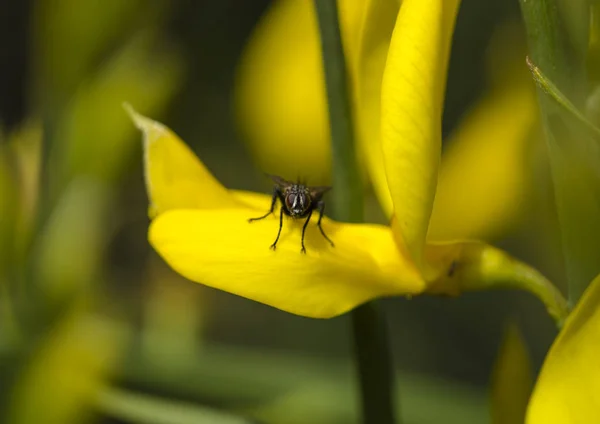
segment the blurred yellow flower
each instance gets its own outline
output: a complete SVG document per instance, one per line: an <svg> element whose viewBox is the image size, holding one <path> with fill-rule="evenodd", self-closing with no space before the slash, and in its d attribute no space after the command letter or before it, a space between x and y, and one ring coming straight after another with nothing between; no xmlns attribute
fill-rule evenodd
<svg viewBox="0 0 600 424"><path fill-rule="evenodd" d="M275 1L255 31L247 47L239 68L236 92L237 111L240 127L250 144L251 153L262 169L293 179L299 176L308 176L313 184L325 183L329 180L331 157L328 116L317 22L312 2L303 0ZM339 1L341 28L346 55L354 55L356 48L355 38L359 31L362 1Z"/></svg>
<svg viewBox="0 0 600 424"><path fill-rule="evenodd" d="M325 231L336 243L331 248L312 224L305 235L309 254L301 255L298 247L300 223L285 225L276 253L268 248L279 227L279 219L273 216L250 225L247 220L269 210L270 196L228 190L217 181L184 143L167 128L130 110L136 125L144 132L146 180L153 220L149 232L150 242L171 267L189 279L300 315L322 318L335 316L375 297L427 293L455 295L462 291L507 287L529 290L541 299L555 319L562 320L566 313L566 305L561 295L542 275L499 250L478 242L441 243L433 244L425 242L436 186L441 143L441 115L450 42L459 1L441 0L405 0L398 14L383 79L381 142L390 199L395 207L392 226L341 223L324 218Z"/></svg>
<svg viewBox="0 0 600 424"><path fill-rule="evenodd" d="M491 411L492 424L519 424L524 422L528 402L533 384L533 376L531 368L531 361L525 343L516 323L510 322L506 329L498 357L494 366L491 381Z"/></svg>
<svg viewBox="0 0 600 424"><path fill-rule="evenodd" d="M65 424L85 422L93 415L93 407L101 391L107 386L109 378L122 358L129 336L129 328L120 323L90 312L85 300L75 306L64 318L53 327L53 331L40 341L38 348L33 353L26 366L19 370L17 382L11 390L5 422L9 424L25 424L34 423Z"/></svg>

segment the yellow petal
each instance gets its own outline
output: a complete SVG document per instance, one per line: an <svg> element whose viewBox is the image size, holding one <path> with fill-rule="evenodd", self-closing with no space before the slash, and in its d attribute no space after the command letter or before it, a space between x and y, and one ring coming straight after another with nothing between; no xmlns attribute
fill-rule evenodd
<svg viewBox="0 0 600 424"><path fill-rule="evenodd" d="M586 290L579 302L566 321L562 330L549 351L534 390L527 413L527 424L583 424L600 422L600 368L598 358L600 350L600 276L598 276Z"/></svg>
<svg viewBox="0 0 600 424"><path fill-rule="evenodd" d="M355 65L357 70L356 86L354 92L356 113L357 139L360 152L364 158L371 181L382 208L388 217L392 215L393 207L385 173L383 154L381 145L380 130L381 121L380 117L381 93L382 79L391 38L399 8L398 2L394 0L367 0L360 37L358 59Z"/></svg>
<svg viewBox="0 0 600 424"><path fill-rule="evenodd" d="M425 249L424 256L427 266L425 270L427 285L427 292L433 294L457 295L466 291L476 291L498 289L518 289L530 292L544 303L549 314L561 325L568 313L567 304L564 298L554 285L536 270L512 257L501 250L480 242L456 242L454 243L444 243L428 244Z"/></svg>
<svg viewBox="0 0 600 424"><path fill-rule="evenodd" d="M274 215L261 221L249 223L247 219L261 215L256 210L239 208L214 210L175 210L161 215L150 225L149 238L152 245L173 269L189 279L296 314L316 318L327 318L341 314L370 299L386 295L419 293L425 287L413 266L398 255L390 228L376 225L339 223L326 219L322 220L324 231L336 243L334 248L320 234L314 217L306 232L306 254L300 253L302 220L285 219L276 252L270 249L279 229L279 217ZM267 201L262 210L269 210Z"/></svg>
<svg viewBox="0 0 600 424"><path fill-rule="evenodd" d="M400 8L389 51L382 86L382 113L381 134L387 179L394 206L394 212L400 231L400 242L410 253L416 263L420 263L437 183L441 144L441 121L448 60L455 18L460 0L405 0Z"/></svg>
<svg viewBox="0 0 600 424"><path fill-rule="evenodd" d="M168 210L189 208L196 209L234 207L239 204L231 195L228 190L219 183L186 144L174 133L170 129L158 122L145 117L135 112L131 106L125 105L137 127L143 132L144 144L144 160L146 185L150 206L150 216L153 217Z"/></svg>
<svg viewBox="0 0 600 424"><path fill-rule="evenodd" d="M524 422L526 409L533 383L530 358L525 343L516 323L512 322L507 327L497 360L494 367L491 385L491 415L493 424L519 424Z"/></svg>
<svg viewBox="0 0 600 424"><path fill-rule="evenodd" d="M265 212L268 211L272 197L273 196L261 193L239 190L231 190L230 192L239 202L243 203L246 207L250 208L254 208L256 210Z"/></svg>
<svg viewBox="0 0 600 424"><path fill-rule="evenodd" d="M534 90L518 84L516 87L502 87L491 92L468 114L457 131L452 135L448 149L443 156L428 236L432 240L450 240L458 238L490 238L504 233L517 218L527 200L529 173L525 163L528 153L528 143L530 133L537 119L537 109Z"/></svg>

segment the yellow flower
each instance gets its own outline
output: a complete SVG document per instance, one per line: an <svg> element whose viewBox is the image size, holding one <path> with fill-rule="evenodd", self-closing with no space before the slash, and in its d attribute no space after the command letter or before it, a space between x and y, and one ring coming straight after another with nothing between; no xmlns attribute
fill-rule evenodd
<svg viewBox="0 0 600 424"><path fill-rule="evenodd" d="M537 114L534 87L523 61L527 49L521 26L505 25L496 33L489 49L490 89L466 115L457 129L451 134L443 157L429 233L431 240L444 240L471 237L489 240L507 232L527 207L530 167L525 166L532 127L536 122ZM254 159L261 169L290 178L303 175L316 184L328 184L331 158L328 116L317 22L312 2L300 0L277 0L261 20L250 39L240 63L235 93L238 122ZM341 31L351 79L359 157L365 176L369 176L384 210L390 217L392 209L379 140L373 135L379 133L380 121L381 83L391 37L400 3L394 0L367 1L339 0Z"/></svg>
<svg viewBox="0 0 600 424"><path fill-rule="evenodd" d="M543 300L553 318L560 320L567 314L564 299L543 276L499 250L478 242L425 243L436 188L441 146L441 115L450 42L459 1L455 0L405 0L398 13L386 63L381 100L381 136L373 134L373 150L381 149L380 154L385 164L385 186L393 208L393 225L349 224L323 219L323 227L336 246L331 248L313 223L306 232L307 255L300 254L300 222L286 222L276 252L269 249L279 228L279 219L275 216L250 224L248 218L259 216L269 210L270 196L253 193L228 190L217 181L184 143L166 127L131 111L134 120L145 136L146 181L153 221L149 230L149 241L171 267L189 279L297 314L310 317L325 318L341 314L375 297L427 293L455 295L463 291L506 287L527 289ZM378 11L379 2L371 2L366 17Z"/></svg>

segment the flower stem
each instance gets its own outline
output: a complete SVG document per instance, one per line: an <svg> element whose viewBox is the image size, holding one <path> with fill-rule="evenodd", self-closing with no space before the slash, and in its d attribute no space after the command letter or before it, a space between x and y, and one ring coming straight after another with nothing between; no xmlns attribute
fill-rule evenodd
<svg viewBox="0 0 600 424"><path fill-rule="evenodd" d="M328 104L333 157L333 197L335 218L349 222L359 222L363 220L363 193L354 145L354 129L352 119L351 99L341 38L336 0L314 0L320 30L322 51ZM394 424L394 374L385 319L379 305L375 301L355 308L351 315L362 401L362 415L364 424Z"/></svg>
<svg viewBox="0 0 600 424"><path fill-rule="evenodd" d="M352 313L352 319L356 356L358 364L361 389L363 422L367 424L389 424L399 422L395 420L394 399L395 387L393 367L388 335L384 314L377 302L373 301L356 308Z"/></svg>
<svg viewBox="0 0 600 424"><path fill-rule="evenodd" d="M320 29L327 97L329 109L329 120L331 136L333 167L333 189L331 193L336 219L348 222L361 222L363 218L363 197L361 180L357 164L350 94L345 60L339 27L338 14L335 0L314 0Z"/></svg>

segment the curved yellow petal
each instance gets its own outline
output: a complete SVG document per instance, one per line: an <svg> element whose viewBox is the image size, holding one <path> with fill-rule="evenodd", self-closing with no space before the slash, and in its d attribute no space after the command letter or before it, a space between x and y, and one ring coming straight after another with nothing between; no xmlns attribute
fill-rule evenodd
<svg viewBox="0 0 600 424"><path fill-rule="evenodd" d="M235 207L239 204L226 188L221 185L186 144L179 137L163 124L145 117L136 112L129 104L125 106L135 124L143 133L145 178L150 207L149 213L152 218L168 210L175 209L191 208L198 209Z"/></svg>
<svg viewBox="0 0 600 424"><path fill-rule="evenodd" d="M467 241L461 242L428 244L424 251L424 258L427 264L425 271L427 283L427 293L434 294L442 294L454 296L466 291L476 291L498 289L517 289L530 292L544 303L548 312L560 326L568 313L566 300L552 283L536 270L512 257L505 252L484 243Z"/></svg>
<svg viewBox="0 0 600 424"><path fill-rule="evenodd" d="M530 177L526 162L531 131L537 119L537 106L533 87L519 85L512 87L499 87L491 92L468 114L450 140L449 147L443 156L428 236L430 240L450 240L458 238L492 238L506 231L517 218L526 203Z"/></svg>
<svg viewBox="0 0 600 424"><path fill-rule="evenodd" d="M248 219L259 215L256 210L238 208L215 210L179 210L166 212L154 220L150 227L149 238L152 245L172 268L188 279L296 314L316 318L327 318L341 314L375 297L397 294L415 294L423 290L424 286L418 272L398 254L390 227L374 225L338 223L325 218L323 222L324 231L336 243L334 248L320 234L314 217L306 232L306 254L300 253L302 220L285 219L276 252L270 249L279 229L279 217L275 215L249 224Z"/></svg>
<svg viewBox="0 0 600 424"><path fill-rule="evenodd" d="M587 289L575 308L571 313L559 335L550 349L537 381L527 412L527 424L582 424L600 422L600 370L598 356L600 349L600 276L598 276Z"/></svg>
<svg viewBox="0 0 600 424"><path fill-rule="evenodd" d="M381 133L387 179L400 232L400 241L416 262L420 264L437 183L441 144L441 122L447 67L455 18L460 0L404 0L400 9L393 34L383 79L381 108L382 112Z"/></svg>
<svg viewBox="0 0 600 424"><path fill-rule="evenodd" d="M308 178L312 184L324 184L329 182L331 169L331 154L328 116L317 20L312 2L304 0L279 0L274 3L259 23L251 37L240 63L235 88L237 117L241 130L249 144L250 151L260 168L267 172L294 179L300 176ZM342 36L347 57L355 57L356 42L362 9L362 2L351 0L339 1Z"/></svg>
<svg viewBox="0 0 600 424"><path fill-rule="evenodd" d="M384 162L380 136L381 116L381 86L387 55L394 26L399 7L398 0L367 0L360 36L358 59L356 64L355 99L357 138L360 153L364 158L371 181L378 199L385 213L389 217L394 211L385 173Z"/></svg>

